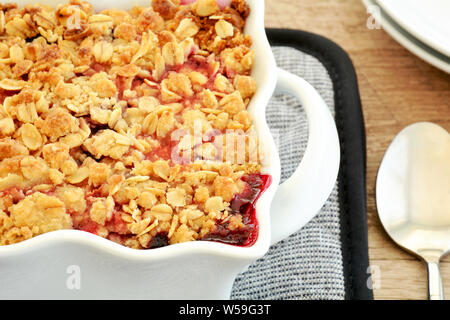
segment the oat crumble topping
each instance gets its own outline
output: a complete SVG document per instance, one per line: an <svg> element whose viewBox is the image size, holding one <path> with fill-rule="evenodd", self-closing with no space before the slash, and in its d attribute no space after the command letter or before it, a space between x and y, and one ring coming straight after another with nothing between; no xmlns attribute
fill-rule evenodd
<svg viewBox="0 0 450 320"><path fill-rule="evenodd" d="M256 222L251 216L251 206L267 182L267 177L262 175L256 135L252 131L252 121L246 109L256 89L255 81L250 75L255 52L251 50L251 38L242 32L250 9L244 0L232 0L228 7L221 7L213 0L184 1L176 0L153 0L148 7L134 7L128 11L111 9L96 13L87 1L73 0L56 8L40 5L30 5L20 8L13 4L0 5L0 245L13 244L46 232L62 229L77 229L87 231L132 248L145 249L194 240L218 240L242 245L255 235ZM239 151L238 138L245 142L245 147Z"/></svg>

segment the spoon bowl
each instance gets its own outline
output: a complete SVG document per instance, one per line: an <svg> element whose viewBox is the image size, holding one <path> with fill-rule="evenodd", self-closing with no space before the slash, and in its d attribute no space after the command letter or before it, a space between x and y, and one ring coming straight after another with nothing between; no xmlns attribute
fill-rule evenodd
<svg viewBox="0 0 450 320"><path fill-rule="evenodd" d="M436 300L444 298L439 268L439 261L450 249L450 134L440 126L427 122L421 122L406 127L394 138L383 159L378 172L376 187L376 201L379 217L384 228L389 235L397 244L426 261L428 267L429 281L429 299Z"/></svg>

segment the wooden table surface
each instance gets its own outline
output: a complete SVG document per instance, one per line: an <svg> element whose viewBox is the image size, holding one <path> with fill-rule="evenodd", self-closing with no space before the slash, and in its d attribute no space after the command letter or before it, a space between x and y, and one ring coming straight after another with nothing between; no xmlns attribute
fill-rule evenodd
<svg viewBox="0 0 450 320"><path fill-rule="evenodd" d="M300 29L322 35L334 41L347 51L353 62L357 73L366 129L367 149L367 192L369 243L369 253L375 287L374 292L375 299L427 299L427 275L425 265L415 257L403 251L390 240L380 224L375 205L375 188L376 174L381 160L387 147L398 132L407 125L421 121L430 121L440 125L450 132L450 75L435 68L413 55L394 40L382 29L371 29L366 26L370 16L360 0L266 0L266 27L272 27ZM450 256L441 261L441 272L447 297L450 298Z"/></svg>

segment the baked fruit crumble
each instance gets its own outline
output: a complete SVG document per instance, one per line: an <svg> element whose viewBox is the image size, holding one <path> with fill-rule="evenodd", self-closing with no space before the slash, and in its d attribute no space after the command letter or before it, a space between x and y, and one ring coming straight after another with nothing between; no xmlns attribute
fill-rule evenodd
<svg viewBox="0 0 450 320"><path fill-rule="evenodd" d="M91 3L74 0L54 8L43 5L30 5L20 8L14 4L0 4L0 245L16 243L50 231L62 229L77 229L93 233L131 248L143 249L196 240L210 240L249 246L257 237L257 227L253 204L270 182L270 176L262 174L258 143L247 107L256 89L255 81L250 75L255 53L251 49L251 38L242 32L250 9L244 0L232 0L225 5L214 0L183 1L177 0L154 0L146 7L134 7L128 11L113 9L95 12Z"/></svg>

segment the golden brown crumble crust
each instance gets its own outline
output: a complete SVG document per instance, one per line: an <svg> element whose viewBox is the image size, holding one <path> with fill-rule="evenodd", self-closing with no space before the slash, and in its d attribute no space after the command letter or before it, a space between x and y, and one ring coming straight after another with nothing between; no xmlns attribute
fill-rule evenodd
<svg viewBox="0 0 450 320"><path fill-rule="evenodd" d="M255 81L250 75L254 57L250 37L242 32L250 9L244 0L232 0L230 6L220 10L215 0L200 0L185 6L178 0L154 0L149 7L134 7L128 11L112 9L97 13L89 2L73 0L56 8L32 4L19 9L15 4L1 4L0 12L0 245L13 244L49 231L74 228L91 232L129 247L138 249L202 239L225 223L231 231L245 227L241 214L231 211L230 204L234 197L246 188L243 176L261 172L257 138L251 134L252 122L247 111L248 102L256 90ZM234 139L242 136L247 146L240 158ZM203 134L216 130L215 138L196 141L195 130ZM174 161L173 150L190 156ZM181 130L184 134L173 140L173 133Z"/></svg>

